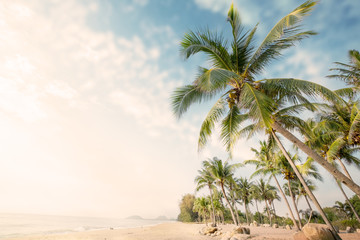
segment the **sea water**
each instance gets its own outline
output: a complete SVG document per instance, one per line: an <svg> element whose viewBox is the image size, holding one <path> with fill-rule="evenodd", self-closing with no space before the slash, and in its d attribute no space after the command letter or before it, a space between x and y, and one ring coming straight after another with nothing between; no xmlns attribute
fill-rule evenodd
<svg viewBox="0 0 360 240"><path fill-rule="evenodd" d="M155 225L165 222L167 220L128 219L116 219L104 218L82 217L54 216L41 215L23 214L0 214L0 239L3 239L15 237L19 237L32 234L49 234L64 233L84 231L90 230L105 229L130 228Z"/></svg>

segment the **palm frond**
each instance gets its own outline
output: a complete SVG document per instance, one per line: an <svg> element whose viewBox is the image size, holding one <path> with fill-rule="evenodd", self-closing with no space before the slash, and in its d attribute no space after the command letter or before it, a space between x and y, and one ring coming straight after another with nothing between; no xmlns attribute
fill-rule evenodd
<svg viewBox="0 0 360 240"><path fill-rule="evenodd" d="M225 69L217 68L211 68L205 72L195 80L194 85L195 85L202 91L212 92L216 91L217 92L223 90L227 87L230 80L232 79L236 79L240 78L240 76L234 72Z"/></svg>
<svg viewBox="0 0 360 240"><path fill-rule="evenodd" d="M223 120L221 124L221 134L220 136L222 141L226 147L227 151L231 154L232 150L238 139L238 132L241 126L242 122L246 120L243 115L240 114L240 110L239 109L235 104L229 111L227 115Z"/></svg>
<svg viewBox="0 0 360 240"><path fill-rule="evenodd" d="M180 52L186 59L195 54L202 52L206 54L212 62L213 66L224 69L231 70L231 62L229 53L227 51L227 43L222 36L211 32L207 28L206 30L200 31L195 32L191 31L186 34L185 35L180 44L181 48L180 47Z"/></svg>
<svg viewBox="0 0 360 240"><path fill-rule="evenodd" d="M248 110L248 114L249 118L254 119L252 120L259 121L265 127L270 127L272 123L271 115L275 108L275 104L271 98L259 91L249 84L245 83L242 89L239 100L239 104L244 108Z"/></svg>
<svg viewBox="0 0 360 240"><path fill-rule="evenodd" d="M226 101L224 99L220 98L214 105L210 110L202 124L200 129L200 133L198 143L198 150L201 150L206 144L208 140L211 135L216 123L218 122L223 115L225 110L225 105Z"/></svg>
<svg viewBox="0 0 360 240"><path fill-rule="evenodd" d="M200 103L205 100L205 101L211 99L214 95L213 93L201 91L196 86L192 85L184 85L186 86L176 88L171 97L171 104L173 112L177 118L180 118L188 109L193 103Z"/></svg>
<svg viewBox="0 0 360 240"><path fill-rule="evenodd" d="M306 15L311 11L316 4L316 1L307 1L302 4L280 20L271 30L260 45L253 56L250 60L245 72L249 71L254 74L258 74L271 60L275 59L281 55L281 51L294 45L294 43L299 41L316 33L309 31L301 32L301 22Z"/></svg>

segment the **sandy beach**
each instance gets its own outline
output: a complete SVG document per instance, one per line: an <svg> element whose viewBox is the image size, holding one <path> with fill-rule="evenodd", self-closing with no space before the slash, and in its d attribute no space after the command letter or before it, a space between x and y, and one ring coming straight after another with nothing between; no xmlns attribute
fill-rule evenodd
<svg viewBox="0 0 360 240"><path fill-rule="evenodd" d="M9 240L25 240L23 239L32 240L145 240L181 240L185 239L190 240L221 239L221 236L215 237L204 236L199 234L200 229L206 225L202 224L189 224L177 222L172 223L165 223L154 226L124 229L86 231L84 232L60 234L46 235L37 235L8 239ZM288 230L280 228L275 229L268 227L250 227L251 234L249 239L258 240L291 240L294 230ZM340 235L343 240L353 240L360 239L360 233L341 233ZM223 226L220 226L224 232L230 231L235 227L232 225L227 225Z"/></svg>

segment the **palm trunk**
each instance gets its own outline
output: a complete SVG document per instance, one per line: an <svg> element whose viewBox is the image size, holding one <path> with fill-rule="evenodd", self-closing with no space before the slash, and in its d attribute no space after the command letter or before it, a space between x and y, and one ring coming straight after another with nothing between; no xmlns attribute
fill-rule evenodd
<svg viewBox="0 0 360 240"><path fill-rule="evenodd" d="M258 207L257 201L255 198L256 207L257 211L259 214L259 216L260 224L262 224L262 214L259 212Z"/></svg>
<svg viewBox="0 0 360 240"><path fill-rule="evenodd" d="M268 216L270 225L272 225L272 220L270 211L267 200L265 198L265 202Z"/></svg>
<svg viewBox="0 0 360 240"><path fill-rule="evenodd" d="M345 174L349 179L353 180L351 176L346 167L341 160L342 159L339 159L338 157L336 158L340 164L341 168L342 168ZM357 195L359 198L360 200L360 196L358 193Z"/></svg>
<svg viewBox="0 0 360 240"><path fill-rule="evenodd" d="M349 199L348 198L342 187L340 183L338 183L338 185L345 198L347 202L351 208L358 222L360 223L360 218L353 205Z"/></svg>
<svg viewBox="0 0 360 240"><path fill-rule="evenodd" d="M240 223L240 219L237 207L236 208L236 204L234 200L234 207L235 215L237 220L238 226Z"/></svg>
<svg viewBox="0 0 360 240"><path fill-rule="evenodd" d="M317 208L326 224L331 230L332 233L336 240L341 240L341 238L338 234L334 227L329 220L320 205L316 198L308 187L304 179L298 170L296 166L288 154L281 142L278 138L274 131L272 131L272 135L273 135L281 150L284 155L293 169L295 173L305 189L306 192L310 198ZM279 126L279 128L286 132L287 132L297 139L296 137L286 130L282 128L279 124L275 123L274 125ZM306 145L302 143L305 147ZM297 141L301 142L298 140L297 140ZM328 163L327 160L326 163Z"/></svg>
<svg viewBox="0 0 360 240"><path fill-rule="evenodd" d="M295 200L294 194L293 194L289 178L288 180L288 185L289 193L291 197L294 207L296 213L298 218L300 229L302 229L302 224L300 216Z"/></svg>
<svg viewBox="0 0 360 240"><path fill-rule="evenodd" d="M233 220L234 224L237 225L237 223L232 207L225 193L225 190L223 184L221 184L221 189L223 193L225 199L229 207Z"/></svg>
<svg viewBox="0 0 360 240"><path fill-rule="evenodd" d="M296 221L291 208L289 203L281 187L277 179L273 173L272 175L280 192L282 196L285 201L289 212L292 220L297 230L300 230L299 226L297 222L298 221Z"/></svg>
<svg viewBox="0 0 360 240"><path fill-rule="evenodd" d="M212 209L212 216L214 228L216 226L215 211L213 201L212 190L210 185L208 185L210 193L210 197Z"/></svg>
<svg viewBox="0 0 360 240"><path fill-rule="evenodd" d="M273 130L274 130L278 132L298 147L305 153L323 167L339 181L344 184L350 189L358 195L360 195L360 186L356 184L350 179L323 158L316 153L317 152L313 150L301 141L294 135L290 132L284 128L279 124L279 123L275 122L272 125Z"/></svg>
<svg viewBox="0 0 360 240"><path fill-rule="evenodd" d="M272 207L274 211L274 217L276 217L276 212L274 204L274 201L272 201Z"/></svg>
<svg viewBox="0 0 360 240"><path fill-rule="evenodd" d="M308 200L306 195L304 195L304 197L310 210L310 211L314 211L313 210L309 202L309 200Z"/></svg>
<svg viewBox="0 0 360 240"><path fill-rule="evenodd" d="M248 215L247 206L245 202L244 200L244 202L245 213L246 217L247 225L249 225L249 219Z"/></svg>

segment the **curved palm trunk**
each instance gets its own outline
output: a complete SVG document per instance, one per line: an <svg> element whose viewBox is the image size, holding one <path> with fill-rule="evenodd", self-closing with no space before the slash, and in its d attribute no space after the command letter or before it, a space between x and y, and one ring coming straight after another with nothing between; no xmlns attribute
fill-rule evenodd
<svg viewBox="0 0 360 240"><path fill-rule="evenodd" d="M281 187L277 179L273 173L272 175L280 192L282 196L282 197L285 201L289 212L292 220L297 230L300 230L299 226L297 222L298 221L296 221L291 208L289 203Z"/></svg>
<svg viewBox="0 0 360 240"><path fill-rule="evenodd" d="M360 218L353 205L349 199L348 198L342 187L340 183L338 183L338 185L346 200L353 212L358 222L360 223Z"/></svg>
<svg viewBox="0 0 360 240"><path fill-rule="evenodd" d="M271 226L272 224L272 220L270 211L267 200L265 198L265 202L268 216L270 224Z"/></svg>
<svg viewBox="0 0 360 240"><path fill-rule="evenodd" d="M231 205L225 193L225 190L223 184L221 184L221 189L223 193L225 199L229 207L233 220L234 224L237 225L238 225L236 219Z"/></svg>
<svg viewBox="0 0 360 240"><path fill-rule="evenodd" d="M294 194L293 194L289 178L288 180L288 185L289 191L294 207L298 218L300 229L302 229L302 225L300 216L295 200Z"/></svg>
<svg viewBox="0 0 360 240"><path fill-rule="evenodd" d="M207 187L209 187L210 195L211 204L212 208L212 216L213 224L214 228L216 226L215 211L213 201L212 190L210 185Z"/></svg>
<svg viewBox="0 0 360 240"><path fill-rule="evenodd" d="M320 205L316 198L308 187L304 179L298 170L296 166L288 154L281 142L278 138L274 131L272 131L272 135L273 135L281 150L284 155L293 169L295 173L299 179L305 189L306 192L310 198L317 208L326 224L331 230L332 233L336 240L341 240L341 238L338 234L334 227L329 220ZM277 124L280 128L287 132L288 131L284 129L279 125ZM293 137L297 138L290 133ZM307 146L304 144L303 144L303 145Z"/></svg>
<svg viewBox="0 0 360 240"><path fill-rule="evenodd" d="M298 147L305 153L323 167L339 181L343 183L350 189L358 195L360 195L360 186L356 184L350 179L337 169L331 164L317 154L317 152L313 150L301 141L294 135L290 132L284 128L279 124L279 123L275 122L272 125L273 130L274 130L278 132Z"/></svg>

